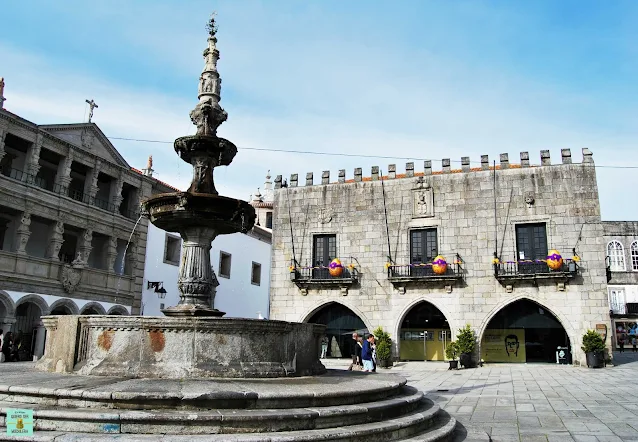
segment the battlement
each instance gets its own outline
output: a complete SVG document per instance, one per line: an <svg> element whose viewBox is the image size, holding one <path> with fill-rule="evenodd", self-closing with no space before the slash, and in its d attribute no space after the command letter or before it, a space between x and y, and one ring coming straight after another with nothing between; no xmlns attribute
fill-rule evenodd
<svg viewBox="0 0 638 442"><path fill-rule="evenodd" d="M347 180L345 168L338 171L338 179L336 183L330 181L330 171L322 171L320 185L373 181L404 178L419 176L438 175L456 173L467 173L494 170L517 169L535 167L552 166L549 150L540 150L540 165L531 165L528 152L520 152L520 164L510 164L508 152L500 154L499 164L490 166L489 155L481 155L480 167L470 167L470 157L461 157L461 169L451 169L449 158L442 159L442 170L432 170L432 160L424 161L424 172L415 172L414 162L407 162L405 166L405 173L397 173L396 163L388 165L387 175L380 175L379 166L372 166L370 176L364 178L362 168L354 168L354 178ZM582 148L582 164L594 166L593 153L587 148ZM561 164L572 164L571 149L561 149ZM293 187L299 187L299 174L291 174L288 186ZM305 186L314 186L314 172L307 172ZM282 188L282 175L277 175L275 182L275 189Z"/></svg>

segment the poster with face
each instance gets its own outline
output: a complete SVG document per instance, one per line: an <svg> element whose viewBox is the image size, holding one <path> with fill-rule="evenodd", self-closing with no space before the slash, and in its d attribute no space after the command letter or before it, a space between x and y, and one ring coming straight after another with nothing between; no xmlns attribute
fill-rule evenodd
<svg viewBox="0 0 638 442"><path fill-rule="evenodd" d="M525 339L525 329L496 329L494 330L486 330L483 336L482 343L482 349L483 359L487 362L526 362Z"/></svg>
<svg viewBox="0 0 638 442"><path fill-rule="evenodd" d="M616 322L615 324L616 346L625 345L632 345L632 342L634 339L638 340L638 323L634 322Z"/></svg>

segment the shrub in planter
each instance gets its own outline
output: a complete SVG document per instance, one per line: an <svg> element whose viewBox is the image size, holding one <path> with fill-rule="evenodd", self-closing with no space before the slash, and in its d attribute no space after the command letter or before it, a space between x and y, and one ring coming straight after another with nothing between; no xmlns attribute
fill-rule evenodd
<svg viewBox="0 0 638 442"><path fill-rule="evenodd" d="M456 343L460 354L460 362L462 366L466 368L475 366L472 360L472 357L476 343L476 336L474 332L468 323L464 328L460 329L457 335L457 339Z"/></svg>
<svg viewBox="0 0 638 442"><path fill-rule="evenodd" d="M458 353L458 347L456 342L452 341L447 346L445 350L445 355L449 362L449 368L450 370L454 369L458 369L458 361L456 360Z"/></svg>
<svg viewBox="0 0 638 442"><path fill-rule="evenodd" d="M391 348L392 344L391 339L389 334L382 329L382 327L378 327L373 333L375 337L376 343L376 348L377 362L380 366L385 368L391 366Z"/></svg>
<svg viewBox="0 0 638 442"><path fill-rule="evenodd" d="M605 362L605 344L603 338L596 332L592 330L588 330L583 336L583 344L581 348L586 355L586 360L588 367L595 368L600 368L604 366Z"/></svg>

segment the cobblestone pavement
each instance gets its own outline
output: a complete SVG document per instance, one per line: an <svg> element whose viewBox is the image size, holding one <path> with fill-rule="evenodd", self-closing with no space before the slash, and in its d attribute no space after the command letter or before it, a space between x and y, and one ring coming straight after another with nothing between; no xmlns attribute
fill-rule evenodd
<svg viewBox="0 0 638 442"><path fill-rule="evenodd" d="M552 364L494 364L475 369L452 371L447 370L448 363L426 362L401 363L390 370L406 377L410 385L423 391L460 422L455 441L487 441L504 442L516 441L531 442L539 441L584 442L638 441L638 353L614 354L617 366L600 369L594 369Z"/></svg>

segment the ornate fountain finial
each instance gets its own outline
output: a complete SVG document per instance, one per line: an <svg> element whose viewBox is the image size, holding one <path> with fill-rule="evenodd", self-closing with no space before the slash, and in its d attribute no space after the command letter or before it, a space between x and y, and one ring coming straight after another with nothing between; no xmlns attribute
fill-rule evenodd
<svg viewBox="0 0 638 442"><path fill-rule="evenodd" d="M4 78L2 77L0 77L0 109L3 109L3 105L6 100L4 96L4 89L5 85Z"/></svg>
<svg viewBox="0 0 638 442"><path fill-rule="evenodd" d="M203 54L205 61L205 65L199 81L199 92L198 94L199 102L195 108L190 114L191 120L197 127L197 135L202 135L215 136L217 128L227 119L228 115L219 105L221 89L221 79L217 69L217 62L219 59L219 52L216 46L217 39L216 35L218 28L215 22L215 12L206 26L209 33L208 42L208 47L204 50Z"/></svg>

